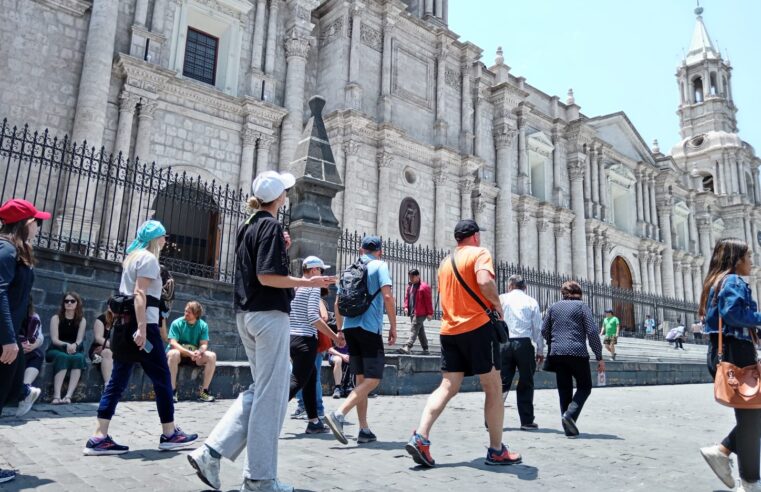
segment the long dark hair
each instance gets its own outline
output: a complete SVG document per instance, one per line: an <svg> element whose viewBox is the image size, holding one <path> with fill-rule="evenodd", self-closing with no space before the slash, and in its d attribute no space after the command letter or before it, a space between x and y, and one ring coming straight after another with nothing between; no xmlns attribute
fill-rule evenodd
<svg viewBox="0 0 761 492"><path fill-rule="evenodd" d="M704 281L699 306L698 315L702 317L706 314L709 293L712 287L717 288L721 281L728 275L734 273L737 265L742 258L747 254L749 247L745 241L737 238L726 238L718 241L715 245L709 265L708 273Z"/></svg>
<svg viewBox="0 0 761 492"><path fill-rule="evenodd" d="M35 266L35 260L32 246L28 243L29 233L27 224L29 219L25 219L13 223L3 224L0 230L0 237L10 242L16 248L18 261L29 267Z"/></svg>
<svg viewBox="0 0 761 492"><path fill-rule="evenodd" d="M64 302L67 297L71 297L75 299L77 303L73 319L74 323L78 326L84 316L83 309L82 300L80 296L75 292L69 291L62 297L60 306L58 314L59 323L65 319L65 304Z"/></svg>

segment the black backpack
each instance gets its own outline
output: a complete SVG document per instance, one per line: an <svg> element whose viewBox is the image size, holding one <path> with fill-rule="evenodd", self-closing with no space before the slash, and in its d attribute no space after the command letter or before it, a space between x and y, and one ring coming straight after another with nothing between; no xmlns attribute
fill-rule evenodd
<svg viewBox="0 0 761 492"><path fill-rule="evenodd" d="M341 315L345 317L355 317L360 316L366 312L381 289L370 295L368 287L368 266L369 262L359 258L343 272L339 280L340 293L338 297L338 310Z"/></svg>

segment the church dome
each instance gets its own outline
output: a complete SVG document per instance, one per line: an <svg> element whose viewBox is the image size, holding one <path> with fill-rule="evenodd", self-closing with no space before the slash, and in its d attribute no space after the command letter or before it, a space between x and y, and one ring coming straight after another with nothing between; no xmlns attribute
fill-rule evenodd
<svg viewBox="0 0 761 492"><path fill-rule="evenodd" d="M686 138L681 141L672 148L672 155L675 159L684 158L688 155L704 153L727 148L741 148L747 145L742 140L738 134L729 132L719 131L711 131Z"/></svg>

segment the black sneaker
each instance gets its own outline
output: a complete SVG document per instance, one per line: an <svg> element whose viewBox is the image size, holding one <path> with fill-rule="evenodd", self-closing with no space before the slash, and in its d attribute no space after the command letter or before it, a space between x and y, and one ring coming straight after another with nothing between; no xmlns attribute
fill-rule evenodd
<svg viewBox="0 0 761 492"><path fill-rule="evenodd" d="M520 427L520 429L526 431L537 430L538 428L538 424L534 423L529 423L531 424L522 424Z"/></svg>
<svg viewBox="0 0 761 492"><path fill-rule="evenodd" d="M97 440L91 437L87 442L83 452L84 456L113 455L117 455L126 453L129 451L129 447L115 443L110 436L105 436L107 437Z"/></svg>
<svg viewBox="0 0 761 492"><path fill-rule="evenodd" d="M0 469L0 483L3 483L8 482L16 478L17 471L13 470L5 469Z"/></svg>
<svg viewBox="0 0 761 492"><path fill-rule="evenodd" d="M190 445L198 438L198 434L186 434L177 426L174 433L170 436L161 435L159 447L160 450L174 450L184 448Z"/></svg>
<svg viewBox="0 0 761 492"><path fill-rule="evenodd" d="M358 433L357 442L360 443L368 443L377 441L377 437L373 432L369 430L362 430Z"/></svg>
<svg viewBox="0 0 761 492"><path fill-rule="evenodd" d="M566 437L573 439L577 438L579 435L579 431L573 418L564 414L563 415L561 421Z"/></svg>
<svg viewBox="0 0 761 492"><path fill-rule="evenodd" d="M430 351L426 349L423 349L421 353L421 355L430 355Z"/></svg>
<svg viewBox="0 0 761 492"><path fill-rule="evenodd" d="M308 422L306 430L306 434L317 434L326 433L331 431L329 427L324 424L323 422L318 420L318 422Z"/></svg>

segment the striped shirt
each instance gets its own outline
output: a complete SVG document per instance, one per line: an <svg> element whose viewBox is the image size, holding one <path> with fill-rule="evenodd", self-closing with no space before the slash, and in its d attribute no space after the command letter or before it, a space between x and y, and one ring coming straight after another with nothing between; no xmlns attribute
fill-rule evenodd
<svg viewBox="0 0 761 492"><path fill-rule="evenodd" d="M290 322L290 335L294 336L317 337L317 330L313 324L320 319L320 305L321 299L320 292L320 288L312 287L314 288L298 288L291 303Z"/></svg>

